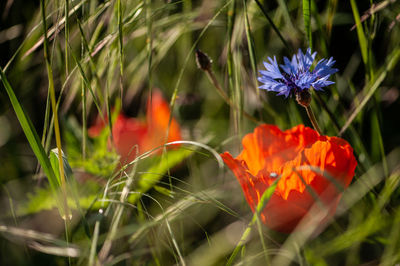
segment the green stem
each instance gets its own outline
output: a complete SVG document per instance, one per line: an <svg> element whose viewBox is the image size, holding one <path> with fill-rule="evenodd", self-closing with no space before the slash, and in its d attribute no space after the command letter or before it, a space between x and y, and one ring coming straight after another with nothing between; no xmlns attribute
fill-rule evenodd
<svg viewBox="0 0 400 266"><path fill-rule="evenodd" d="M70 212L68 207L67 198L66 184L64 170L62 155L61 137L59 125L57 109L55 97L55 92L53 76L49 55L48 45L47 30L45 11L45 1L43 0L41 2L41 10L43 23L44 39L44 56L46 64L48 76L49 83L50 99L53 112L54 124L54 128L56 140L56 144L58 151L59 166L61 186L62 193L63 197L64 213L62 218L66 219L70 219Z"/></svg>
<svg viewBox="0 0 400 266"><path fill-rule="evenodd" d="M322 135L322 132L318 124L313 112L311 108L311 106L307 106L306 108L305 106L307 113L307 114L315 130L321 135Z"/></svg>

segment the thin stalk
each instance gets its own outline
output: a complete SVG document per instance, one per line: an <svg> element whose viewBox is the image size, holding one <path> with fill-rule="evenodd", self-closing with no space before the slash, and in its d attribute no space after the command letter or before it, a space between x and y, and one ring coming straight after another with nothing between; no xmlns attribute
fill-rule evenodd
<svg viewBox="0 0 400 266"><path fill-rule="evenodd" d="M257 227L259 234L260 240L263 248L265 261L267 266L271 265L271 264L267 249L267 246L264 240L263 232L262 227L263 226L262 224L260 215L257 215L256 224L257 222Z"/></svg>
<svg viewBox="0 0 400 266"><path fill-rule="evenodd" d="M257 204L255 212L251 220L234 250L231 255L226 264L226 266L228 266L232 265L237 255L245 243L249 236L251 232L252 228L253 225L260 220L261 214L265 207L269 201L276 188L277 185L281 177L280 176L276 178L276 179L263 193L258 204ZM267 265L270 265L270 261L267 253L265 250L265 254L266 260ZM264 244L262 239L263 246L266 250L265 242Z"/></svg>
<svg viewBox="0 0 400 266"><path fill-rule="evenodd" d="M41 0L41 10L43 23L44 45L44 57L46 62L46 66L47 70L49 83L50 99L53 112L54 122L54 128L58 153L60 177L62 193L63 195L64 213L62 218L66 220L71 218L70 213L67 202L67 196L66 185L62 155L61 135L60 133L56 102L53 75L49 55L48 45L47 30L45 10L45 4L44 0Z"/></svg>
<svg viewBox="0 0 400 266"><path fill-rule="evenodd" d="M45 115L43 131L41 142L43 147L45 147L47 131L49 126L50 108L50 96L48 91L46 101ZM48 152L47 148L46 151L47 152Z"/></svg>
<svg viewBox="0 0 400 266"><path fill-rule="evenodd" d="M67 244L68 245L70 237L69 236L69 230L70 232L69 227L70 223L69 222L67 219L64 219L65 233L65 237ZM71 262L72 264L71 258L72 257L68 256L68 265L72 265ZM57 157L61 157L63 156L59 156Z"/></svg>
<svg viewBox="0 0 400 266"><path fill-rule="evenodd" d="M86 158L87 134L87 119L86 121L87 107L86 102L87 92L85 84L83 77L81 79L82 100L82 157L84 161ZM80 23L78 19L78 23L81 35L81 58L84 58L84 54L85 48L84 44L86 44L84 33ZM82 17L84 17L84 5L82 8ZM88 52L90 60L91 59L90 52L89 50ZM97 77L97 72L95 75L96 79ZM94 80L98 81L97 79Z"/></svg>
<svg viewBox="0 0 400 266"><path fill-rule="evenodd" d="M236 1L232 1L228 10L227 11L228 20L227 25L228 36L227 49L227 60L228 82L228 88L229 92L238 108L233 108L233 113L234 125L235 133L239 133L240 118L239 114L240 104L239 96L236 92L234 85L234 66L232 48L232 37L235 18L236 12Z"/></svg>
<svg viewBox="0 0 400 266"><path fill-rule="evenodd" d="M151 72L152 64L152 58L153 60L152 53L153 46L152 29L151 4L151 0L146 0L146 16L147 40L146 38L147 46L148 66L148 83L150 95L151 98L152 86L152 70Z"/></svg>
<svg viewBox="0 0 400 266"><path fill-rule="evenodd" d="M243 0L243 4L245 24L246 37L247 41L249 55L252 71L254 83L256 86L256 93L258 98L260 98L260 90L257 85L257 70L256 57L254 43L253 37L251 33L251 30L248 15L246 0Z"/></svg>
<svg viewBox="0 0 400 266"><path fill-rule="evenodd" d="M257 0L255 0L255 1L262 12L263 14L266 18L279 38L288 50L293 50L292 48L284 38L275 24L269 16L261 3Z"/></svg>
<svg viewBox="0 0 400 266"><path fill-rule="evenodd" d="M216 89L219 94L224 100L225 102L237 111L238 111L239 108L233 103L225 92L221 87L219 83L211 69L205 71L208 77ZM251 115L244 110L242 110L244 116L250 120L257 124L258 124L262 123L256 118Z"/></svg>
<svg viewBox="0 0 400 266"><path fill-rule="evenodd" d="M111 249L114 240L116 236L118 227L120 223L123 213L125 209L124 203L125 203L129 195L131 187L134 181L134 176L136 172L137 167L137 163L135 163L130 173L127 178L125 185L122 190L120 198L120 203L122 204L117 205L116 210L112 218L112 223L111 221L110 229L107 234L106 238L100 251L98 255L100 262L104 262L107 258ZM136 158L138 154L138 150L136 148Z"/></svg>
<svg viewBox="0 0 400 266"><path fill-rule="evenodd" d="M87 105L86 103L87 91L82 77L81 85L82 91L82 157L84 161L86 159L86 155L87 137L87 122L86 118L87 110Z"/></svg>
<svg viewBox="0 0 400 266"><path fill-rule="evenodd" d="M123 104L123 71L124 73L123 66L124 57L123 44L123 28L122 13L121 0L118 0L117 3L117 12L118 26L119 50L120 71L120 80L119 78L120 84L120 90L121 104Z"/></svg>
<svg viewBox="0 0 400 266"><path fill-rule="evenodd" d="M256 221L255 216L253 216L253 218L246 229L242 235L242 236L234 250L227 263L226 262L226 266L229 266L233 264L234 260L239 252L243 246L247 239L250 235L252 228L253 223Z"/></svg>
<svg viewBox="0 0 400 266"><path fill-rule="evenodd" d="M93 60L92 53L93 52L89 45L88 41L86 40L84 32L82 27L82 23L77 19L78 28L79 28L81 35L82 53L81 58L84 58L84 52L86 48L88 59L89 59L90 67L92 74L94 77L96 83L97 88L101 88L101 84L99 76L97 72L96 66ZM99 98L99 102L102 103L104 102L104 97L101 91L101 89L97 89L96 91Z"/></svg>
<svg viewBox="0 0 400 266"><path fill-rule="evenodd" d="M307 114L314 128L319 134L320 135L322 135L322 132L318 124L313 112L311 108L311 106L306 106L305 108L307 112Z"/></svg>
<svg viewBox="0 0 400 266"><path fill-rule="evenodd" d="M96 248L97 246L100 229L100 221L96 221L93 234L93 238L91 244L89 256L89 260L88 265L91 266L95 265L96 255ZM101 210L102 212L102 209L98 210L100 211ZM99 214L102 215L102 213Z"/></svg>
<svg viewBox="0 0 400 266"><path fill-rule="evenodd" d="M333 123L333 124L336 129L338 133L340 129L340 126L334 115L330 110L325 102L320 96L318 93L313 94L315 95L318 102L327 113L330 119Z"/></svg>
<svg viewBox="0 0 400 266"><path fill-rule="evenodd" d="M67 77L69 72L68 68L69 64L68 45L69 39L69 18L68 20L69 14L69 0L65 0L65 13L64 11L65 17L65 65L66 77Z"/></svg>

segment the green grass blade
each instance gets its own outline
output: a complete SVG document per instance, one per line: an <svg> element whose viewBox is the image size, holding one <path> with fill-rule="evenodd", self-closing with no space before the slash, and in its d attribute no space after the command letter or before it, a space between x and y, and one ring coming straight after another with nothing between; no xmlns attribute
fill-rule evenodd
<svg viewBox="0 0 400 266"><path fill-rule="evenodd" d="M122 13L121 0L117 0L117 9L118 29L118 43L119 61L120 71L119 84L120 90L121 104L123 104L123 95L124 91L123 86L123 78L124 69L123 67L124 59L123 32L123 28Z"/></svg>
<svg viewBox="0 0 400 266"><path fill-rule="evenodd" d="M287 49L292 50L291 47L282 35L281 33L275 24L267 13L263 6L262 5L258 0L255 0L255 1L265 17L268 21L272 27L275 32L278 36Z"/></svg>
<svg viewBox="0 0 400 266"><path fill-rule="evenodd" d="M89 92L90 92L96 107L101 118L104 119L104 116L99 103L95 94L85 73L85 72L81 63L72 51L71 50L71 54L74 60L77 65L79 71L83 79L84 83L89 90Z"/></svg>
<svg viewBox="0 0 400 266"><path fill-rule="evenodd" d="M4 73L0 67L0 73L2 82L5 88L10 99L11 103L23 130L33 151L48 179L53 191L56 192L60 185L51 166L50 161L47 156L36 131L29 118L25 113L16 96Z"/></svg>
<svg viewBox="0 0 400 266"><path fill-rule="evenodd" d="M138 182L138 190L141 192L146 192L156 184L164 175L169 169L178 164L193 153L191 150L181 149L183 150L172 150L165 153L156 161L154 165L148 169L147 173L143 174Z"/></svg>
<svg viewBox="0 0 400 266"><path fill-rule="evenodd" d="M231 100L236 107L240 108L239 96L236 92L236 87L234 83L234 68L235 66L233 58L232 47L232 37L235 20L236 12L236 5L235 1L232 1L227 11L228 22L227 25L227 33L228 37L227 48L227 60L228 82L228 88ZM233 108L233 114L235 134L236 133L240 132L240 112L238 112L237 108Z"/></svg>
<svg viewBox="0 0 400 266"><path fill-rule="evenodd" d="M304 0L302 1L303 5L303 16L305 31L309 45L309 46L312 50L312 39L311 20L311 1L307 0Z"/></svg>
<svg viewBox="0 0 400 266"><path fill-rule="evenodd" d="M385 176L389 175L388 167L387 165L385 152L381 129L381 119L378 115L378 111L374 110L374 111L371 115L371 147L371 154L377 158L380 157L382 160L383 167Z"/></svg>
<svg viewBox="0 0 400 266"><path fill-rule="evenodd" d="M117 4L118 22L118 33L119 47L120 65L120 71L121 77L123 74L123 61L124 57L123 46L123 30L122 11L121 0L117 0Z"/></svg>
<svg viewBox="0 0 400 266"><path fill-rule="evenodd" d="M68 76L69 72L69 56L68 51L69 33L69 0L65 0L65 13L64 11L65 19L65 69L66 77Z"/></svg>
<svg viewBox="0 0 400 266"><path fill-rule="evenodd" d="M362 101L351 114L342 128L339 133L339 136L343 134L361 111L374 94L381 84L385 79L389 71L391 71L400 59L400 48L398 48L392 52L388 57L388 61L385 65L385 67L371 85L366 85L371 87L367 90L363 90L369 92L367 93Z"/></svg>
<svg viewBox="0 0 400 266"><path fill-rule="evenodd" d="M45 60L49 84L48 87L53 114L54 122L54 129L57 149L59 154L61 154L62 149L60 128L58 118L58 108L57 108L54 84L53 73L49 51L48 38L47 34L46 13L45 1L43 0L40 2L42 21L43 29L43 33L44 43L43 41L44 49L44 60ZM69 218L67 217L71 217L68 206L67 201L67 194L66 189L64 172L63 161L61 157L59 157L59 169L63 202L60 209L61 213L60 213L64 220Z"/></svg>
<svg viewBox="0 0 400 266"><path fill-rule="evenodd" d="M254 214L252 219L242 236L226 264L226 266L228 266L232 265L237 255L247 240L247 239L251 232L253 224L258 221L260 221L260 215L263 210L269 201L273 194L280 179L280 177L275 180L273 184L265 190L256 208L256 212Z"/></svg>
<svg viewBox="0 0 400 266"><path fill-rule="evenodd" d="M254 84L257 85L257 72L256 57L256 56L253 37L251 31L248 15L248 11L246 2L247 1L243 0L244 12L245 26L247 42L249 55L250 57L250 62L253 74ZM259 97L259 90L258 86L256 86L257 97L258 95Z"/></svg>
<svg viewBox="0 0 400 266"><path fill-rule="evenodd" d="M150 95L152 95L152 72L153 52L153 41L152 30L153 24L152 26L151 7L151 2L152 1L149 0L145 1L146 11L145 13L146 19L147 49L147 56L148 60L147 64L148 78L148 86Z"/></svg>
<svg viewBox="0 0 400 266"><path fill-rule="evenodd" d="M55 148L50 151L49 159L53 169L54 173L55 173L59 183L61 184L61 180L59 174L59 172L57 172L57 169L59 169L59 162L58 149ZM71 178L72 174L72 169L66 157L62 151L62 156L64 171L66 178Z"/></svg>
<svg viewBox="0 0 400 266"><path fill-rule="evenodd" d="M368 67L368 43L362 26L357 6L355 0L350 0L354 18L356 23L357 34L361 51L363 61L366 67L367 65Z"/></svg>

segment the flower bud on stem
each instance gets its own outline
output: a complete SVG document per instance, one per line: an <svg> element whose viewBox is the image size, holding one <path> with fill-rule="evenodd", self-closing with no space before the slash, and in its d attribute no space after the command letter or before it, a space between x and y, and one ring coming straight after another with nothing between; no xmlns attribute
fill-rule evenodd
<svg viewBox="0 0 400 266"><path fill-rule="evenodd" d="M198 68L202 70L206 73L212 84L213 84L217 91L227 104L231 106L233 108L237 110L238 110L238 107L231 101L229 97L222 88L216 78L211 68L212 61L207 54L203 53L201 50L197 49L196 52L196 61ZM246 111L242 110L243 115L250 120L257 124L261 122L248 113Z"/></svg>
<svg viewBox="0 0 400 266"><path fill-rule="evenodd" d="M298 104L302 106L306 109L307 113L308 116L315 130L321 135L322 135L322 133L320 128L314 115L310 105L311 101L311 95L309 91L307 90L303 90L296 93L296 100L298 103Z"/></svg>

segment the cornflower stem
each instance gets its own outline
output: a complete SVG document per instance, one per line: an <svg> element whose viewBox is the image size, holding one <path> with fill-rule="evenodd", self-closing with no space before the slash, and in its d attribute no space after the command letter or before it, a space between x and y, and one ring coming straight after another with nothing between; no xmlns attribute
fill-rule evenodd
<svg viewBox="0 0 400 266"><path fill-rule="evenodd" d="M319 134L320 135L322 135L322 132L315 117L310 105L306 106L305 105L306 112L307 110L307 114L314 128Z"/></svg>
<svg viewBox="0 0 400 266"><path fill-rule="evenodd" d="M232 102L228 96L225 92L221 87L219 83L211 69L206 69L205 71L208 77L214 86L217 90L217 91L227 104L229 105L236 110L240 109L234 104ZM251 115L245 111L243 109L243 115L250 120L257 124L260 124L261 122Z"/></svg>

